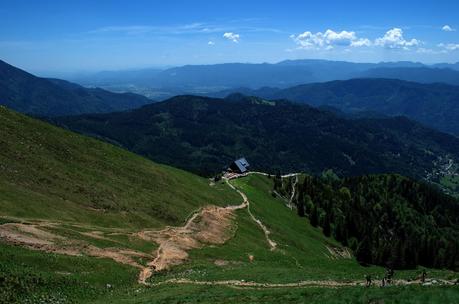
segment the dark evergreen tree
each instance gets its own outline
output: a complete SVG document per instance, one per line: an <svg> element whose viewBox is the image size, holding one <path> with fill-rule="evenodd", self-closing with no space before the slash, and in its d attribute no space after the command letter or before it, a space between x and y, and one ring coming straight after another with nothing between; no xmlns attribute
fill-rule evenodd
<svg viewBox="0 0 459 304"><path fill-rule="evenodd" d="M360 243L355 253L357 259L360 263L365 264L371 264L372 262L371 248L369 240L366 236Z"/></svg>
<svg viewBox="0 0 459 304"><path fill-rule="evenodd" d="M429 186L398 175L371 175L367 176L339 179L335 179L305 176L303 182L296 185L298 215L307 213L312 227L322 226L324 235L332 235L344 245L349 245L360 262L384 265L390 265L395 268L413 268L418 265L459 270L459 202Z"/></svg>
<svg viewBox="0 0 459 304"><path fill-rule="evenodd" d="M330 237L331 233L331 227L330 220L330 216L327 214L324 218L323 228L323 232L325 236Z"/></svg>
<svg viewBox="0 0 459 304"><path fill-rule="evenodd" d="M319 218L317 205L314 205L314 206L310 215L310 223L313 227L317 227L318 226Z"/></svg>

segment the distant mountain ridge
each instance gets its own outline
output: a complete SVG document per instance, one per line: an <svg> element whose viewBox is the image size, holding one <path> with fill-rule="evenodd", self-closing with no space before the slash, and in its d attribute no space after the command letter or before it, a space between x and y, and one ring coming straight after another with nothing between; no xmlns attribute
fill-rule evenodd
<svg viewBox="0 0 459 304"><path fill-rule="evenodd" d="M360 78L374 78L397 79L408 81L423 83L443 83L453 85L459 85L459 71L448 68L441 68L437 67L433 68L423 66L425 67L394 67L390 68L378 67L367 70L356 76Z"/></svg>
<svg viewBox="0 0 459 304"><path fill-rule="evenodd" d="M173 94L181 93L208 93L238 87L246 87L255 89L266 86L284 88L301 84L366 77L381 77L428 83L442 82L459 86L459 64L447 64L427 65L417 62L402 61L398 62L364 63L355 63L351 62L307 59L303 60L287 60L276 63L231 63L200 65L188 65L170 68L160 71L156 69L145 69L134 71L108 71L74 80L85 85L104 85L108 88L120 88L137 92L147 89L162 91L169 91Z"/></svg>
<svg viewBox="0 0 459 304"><path fill-rule="evenodd" d="M424 84L393 79L377 79L365 78L321 83L305 84L284 89L268 88L261 88L257 90L243 88L222 91L211 95L218 97L223 97L235 92L240 92L246 95L251 95L269 99L287 99L295 102L304 103L317 107L330 106L346 113L362 116L366 111L388 116L405 116L441 131L450 133L459 136L459 87L440 83L432 84Z"/></svg>
<svg viewBox="0 0 459 304"><path fill-rule="evenodd" d="M99 88L89 89L73 83L64 80L54 79L40 78L8 64L0 60L0 105L4 105L14 110L25 113L42 116L73 115L87 113L100 113L126 110L138 107L153 102L153 101L143 96L130 93L119 94L110 92Z"/></svg>

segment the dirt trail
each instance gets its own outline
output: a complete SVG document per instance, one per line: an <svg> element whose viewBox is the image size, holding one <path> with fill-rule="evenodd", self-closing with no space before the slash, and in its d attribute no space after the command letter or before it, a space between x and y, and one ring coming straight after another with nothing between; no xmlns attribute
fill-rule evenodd
<svg viewBox="0 0 459 304"><path fill-rule="evenodd" d="M19 245L36 250L76 256L85 255L102 258L108 258L120 263L140 269L138 282L144 285L153 274L184 262L188 257L188 251L197 248L201 248L206 245L222 245L234 235L234 211L246 208L250 217L263 231L267 242L271 250L277 249L277 243L270 239L270 232L266 226L252 214L248 197L225 178L226 183L241 196L243 200L241 204L224 207L210 205L202 208L192 214L183 226L179 227L170 226L160 230L144 230L133 234L122 233L157 243L159 247L153 255L125 248L99 248L84 241L71 239L56 234L48 229L58 227L58 223L43 221L31 224L17 223L7 223L0 226L0 239L8 243ZM171 279L149 285L178 284L217 285L242 288L278 288L314 286L319 287L328 287L363 286L364 282L360 281L308 280L291 283L271 283L249 282L241 280L197 281L184 279ZM350 258L350 251L340 251L335 248L326 247L334 258ZM423 285L455 285L456 281L451 281L439 279L430 279ZM99 239L110 240L102 231L79 232L83 235ZM298 182L298 174L294 173L281 176L285 178L295 176L294 189L289 201L291 205L295 194L295 187ZM419 281L395 280L392 285L423 284ZM139 263L139 258L151 261L145 266ZM251 172L250 174L269 175L261 172ZM224 261L216 261L217 265L227 263ZM239 178L248 174L230 178Z"/></svg>
<svg viewBox="0 0 459 304"><path fill-rule="evenodd" d="M288 205L290 209L292 209L294 208L293 201L294 197L295 199L296 190L296 186L298 182L298 175L293 175L295 176L295 180L293 184L292 185L292 193L289 200Z"/></svg>
<svg viewBox="0 0 459 304"><path fill-rule="evenodd" d="M153 273L168 269L172 266L183 263L188 257L188 250L202 247L209 244L214 245L221 245L233 237L234 211L250 207L247 196L227 181L229 186L240 194L243 200L241 204L221 207L211 205L200 209L191 215L183 227L169 227L159 230L144 230L131 235L160 244L154 255L147 254L124 248L100 248L81 240L70 239L48 231L47 228L54 228L60 225L55 223L49 223L44 221L31 224L11 223L0 225L0 239L6 242L36 250L78 256L85 255L111 259L119 263L129 265L140 269L139 282L144 283ZM251 217L263 230L271 249L275 248L277 244L269 239L269 230L248 210ZM88 232L79 232L84 236L102 240L112 240L100 231L92 230ZM137 260L141 258L151 261L145 266L140 264Z"/></svg>
<svg viewBox="0 0 459 304"><path fill-rule="evenodd" d="M255 171L251 171L243 174L239 174L238 177L243 177L248 175L255 174L266 176L272 176L274 175L263 172ZM300 175L302 173L288 173L290 174L281 175L281 178L286 178Z"/></svg>
<svg viewBox="0 0 459 304"><path fill-rule="evenodd" d="M160 245L156 252L156 257L143 268L138 279L139 283L146 284L146 280L151 277L153 273L168 269L172 266L183 263L188 257L188 251L192 249L201 248L207 244L219 245L223 244L233 236L233 230L234 210L242 209L247 207L247 203L245 200L239 205L225 207L209 206L201 209L190 217L184 226L180 227L168 227L159 231L147 230L137 233L137 236L145 240L154 242Z"/></svg>
<svg viewBox="0 0 459 304"><path fill-rule="evenodd" d="M224 207L208 206L197 211L190 217L184 226L180 227L170 227L160 230L141 231L135 235L147 241L152 241L160 245L156 252L156 258L152 261L140 272L138 280L140 284L147 284L146 282L154 273L169 269L172 266L183 263L188 257L188 251L192 249L201 248L207 244L223 244L232 237L232 228L234 217L233 211L246 208L251 218L263 231L268 244L271 250L275 250L278 244L269 238L270 232L264 224L251 213L250 208L250 203L247 196L233 185L225 178L227 185L241 196L243 200L241 204Z"/></svg>
<svg viewBox="0 0 459 304"><path fill-rule="evenodd" d="M257 225L261 228L264 233L267 242L270 248L270 250L275 250L277 247L277 243L270 239L269 234L270 236L270 232L266 226L258 219L253 215L250 209L250 203L246 195L241 191L231 184L228 179L225 179L227 184L238 193L240 194L247 206L247 210L252 220L257 223Z"/></svg>
<svg viewBox="0 0 459 304"><path fill-rule="evenodd" d="M277 243L270 239L269 234L270 236L270 232L267 228L259 219L255 218L255 217L250 210L250 205L248 205L247 208L247 210L249 214L253 221L255 221L260 227L263 231L267 242L268 242L271 251L275 250L277 247Z"/></svg>
<svg viewBox="0 0 459 304"><path fill-rule="evenodd" d="M310 280L291 283L265 283L237 280L208 281L199 281L187 279L181 278L183 279L171 279L152 284L152 286L156 286L168 284L183 284L220 286L239 287L262 288L278 288L299 287L312 286L333 287L356 286L364 285L365 283L362 281L353 281L343 282L327 280Z"/></svg>
<svg viewBox="0 0 459 304"><path fill-rule="evenodd" d="M171 279L152 284L152 286L156 286L168 284L183 284L200 285L221 286L245 288L284 288L307 287L328 287L333 288L342 287L365 286L365 282L360 280L350 281L320 280L307 280L290 283L265 283L237 280L207 281L199 281L181 278L183 279ZM414 280L410 281L406 280L395 280L389 285L393 286L416 285L432 286L437 285L455 285L455 281L451 280L431 279L423 283L419 280ZM377 282L374 286L380 286Z"/></svg>

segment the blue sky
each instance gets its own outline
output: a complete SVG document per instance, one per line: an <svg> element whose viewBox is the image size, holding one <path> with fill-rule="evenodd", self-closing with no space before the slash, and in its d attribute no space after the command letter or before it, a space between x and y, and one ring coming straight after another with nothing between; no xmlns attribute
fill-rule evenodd
<svg viewBox="0 0 459 304"><path fill-rule="evenodd" d="M90 1L4 0L0 4L0 59L33 72L55 72L86 71L229 62L274 62L286 59L315 58L364 62L408 60L430 63L459 61L459 1L390 1L268 1L220 1L216 0L118 1L94 0Z"/></svg>

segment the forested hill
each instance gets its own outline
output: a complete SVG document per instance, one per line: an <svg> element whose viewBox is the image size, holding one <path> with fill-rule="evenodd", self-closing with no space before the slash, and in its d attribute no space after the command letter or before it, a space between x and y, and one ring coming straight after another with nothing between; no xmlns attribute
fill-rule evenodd
<svg viewBox="0 0 459 304"><path fill-rule="evenodd" d="M371 175L366 176L338 179L332 176L322 177L303 176L296 185L295 200L299 216L307 216L313 226L321 226L325 235L332 236L343 244L353 249L358 260L363 263L380 265L399 268L413 268L418 265L459 270L459 201L441 193L429 186L398 175ZM287 196L291 194L292 181L284 182L276 177L274 190Z"/></svg>
<svg viewBox="0 0 459 304"><path fill-rule="evenodd" d="M459 157L459 139L424 127L405 118L346 120L329 113L308 106L282 101L273 102L239 95L233 95L226 99L220 99L192 96L179 96L160 103L149 105L129 112L56 118L52 120L56 124L118 144L130 150L160 162L172 165L205 175L215 174L237 157L244 155L255 169L271 172L278 170L285 172L305 172L318 173L330 168L340 175L359 175L368 173L395 172L419 178L424 177L441 163L438 159L456 161Z"/></svg>
<svg viewBox="0 0 459 304"><path fill-rule="evenodd" d="M44 116L73 115L87 113L101 113L131 109L153 102L153 101L143 96L130 93L119 94L96 88L92 89L86 88L63 80L40 78L26 72L8 64L0 60L0 105L4 105L11 109L29 114Z"/></svg>
<svg viewBox="0 0 459 304"><path fill-rule="evenodd" d="M448 132L459 136L459 86L438 83L432 84L424 84L393 79L353 79L344 81L335 81L323 83L306 84L278 90L271 88L262 88L258 90L240 89L220 92L216 95L226 95L234 91L240 91L247 95L252 95L270 99L286 99L315 106L328 105L348 113L363 112L375 112L385 115L393 116L402 115L444 132Z"/></svg>

